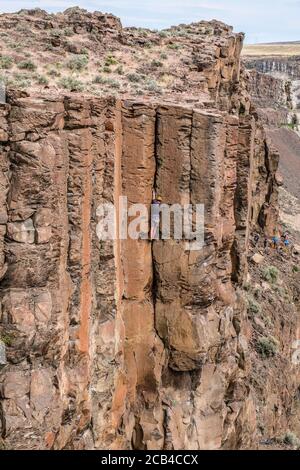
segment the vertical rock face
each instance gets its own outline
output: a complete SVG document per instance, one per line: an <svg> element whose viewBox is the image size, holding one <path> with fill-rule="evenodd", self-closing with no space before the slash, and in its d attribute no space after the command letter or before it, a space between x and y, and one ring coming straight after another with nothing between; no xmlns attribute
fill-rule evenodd
<svg viewBox="0 0 300 470"><path fill-rule="evenodd" d="M244 55L243 60L244 64L250 71L250 92L253 97L255 104L260 108L269 108L266 112L262 112L262 116L267 125L274 125L279 128L283 123L291 124L294 130L300 131L299 124L300 117L299 108L300 67L300 59L299 55L292 56L286 55L283 50L282 55L273 56L259 56L255 57ZM278 111L274 113L274 108Z"/></svg>
<svg viewBox="0 0 300 470"><path fill-rule="evenodd" d="M258 72L252 69L249 73L249 91L256 106L266 108L292 108L292 103L291 85L290 81L277 78L271 75Z"/></svg>
<svg viewBox="0 0 300 470"><path fill-rule="evenodd" d="M255 407L248 378L249 368L248 353L249 327L239 290L247 273L248 235L255 226L271 232L276 220L276 172L278 156L269 146L262 127L249 111L250 105L243 78L239 76L241 39L232 36L228 44L222 45L221 58L203 73L209 84L211 101L203 107L153 100L117 100L75 96L48 98L9 96L9 103L0 107L1 164L0 251L1 294L0 335L5 346L8 365L1 371L1 436L8 448L29 449L221 449L255 447ZM119 195L128 196L128 206L135 203L151 204L154 188L166 204L205 204L205 244L201 251L188 251L185 240L125 240L99 241L97 236L98 206L104 203L114 203L118 215L120 210Z"/></svg>

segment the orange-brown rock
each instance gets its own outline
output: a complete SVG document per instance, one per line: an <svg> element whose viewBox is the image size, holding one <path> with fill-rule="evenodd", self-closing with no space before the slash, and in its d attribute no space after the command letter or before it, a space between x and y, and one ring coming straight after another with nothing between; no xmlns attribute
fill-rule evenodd
<svg viewBox="0 0 300 470"><path fill-rule="evenodd" d="M19 449L212 449L256 448L256 408L253 388L249 380L250 364L249 352L251 332L241 288L247 277L249 241L253 229L271 234L277 221L276 178L278 156L267 140L262 126L251 108L244 75L240 73L241 37L219 22L192 26L205 38L210 26L211 47L204 56L200 41L193 48L195 70L205 91L190 100L180 91L175 98L150 96L127 99L75 94L44 94L8 92L8 103L0 106L1 145L0 248L1 295L0 336L6 339L7 365L1 370L1 434L7 447ZM98 221L97 208L101 203L114 203L119 214L119 195L127 196L129 204L142 203L150 207L154 189L167 204L205 204L205 242L202 250L188 251L184 240L123 240L99 241L96 231ZM119 24L111 17L114 29Z"/></svg>

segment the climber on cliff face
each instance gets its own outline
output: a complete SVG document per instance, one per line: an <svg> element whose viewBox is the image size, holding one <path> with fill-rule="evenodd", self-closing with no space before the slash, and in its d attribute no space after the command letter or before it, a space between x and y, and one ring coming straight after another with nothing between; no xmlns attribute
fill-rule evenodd
<svg viewBox="0 0 300 470"><path fill-rule="evenodd" d="M287 232L285 232L282 237L285 250L287 253L289 250L290 244L289 233Z"/></svg>
<svg viewBox="0 0 300 470"><path fill-rule="evenodd" d="M150 236L151 240L155 240L159 239L159 234L160 214L160 206L162 202L162 198L158 196L159 197L154 197L151 207L151 232Z"/></svg>
<svg viewBox="0 0 300 470"><path fill-rule="evenodd" d="M280 248L279 247L280 237L278 230L274 230L274 233L272 239L273 248L276 249Z"/></svg>

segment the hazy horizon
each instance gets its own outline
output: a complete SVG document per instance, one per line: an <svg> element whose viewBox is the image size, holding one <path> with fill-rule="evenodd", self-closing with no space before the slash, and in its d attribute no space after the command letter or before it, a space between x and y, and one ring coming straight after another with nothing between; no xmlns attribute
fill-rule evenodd
<svg viewBox="0 0 300 470"><path fill-rule="evenodd" d="M254 43L262 43L296 41L300 41L299 21L300 11L300 0L266 0L262 1L252 0L251 4L246 4L238 0L215 0L211 1L191 0L144 0L142 4L139 0L108 0L100 1L89 0L85 2L78 0L47 0L43 1L33 0L11 0L9 4L5 0L0 0L0 13L14 12L24 8L28 9L38 7L50 12L62 11L73 6L79 6L90 11L96 10L108 13L112 13L121 18L122 24L126 26L148 27L154 29L162 29L177 24L194 22L202 20L218 19L233 26L236 32L243 31L246 35L245 42L249 44Z"/></svg>

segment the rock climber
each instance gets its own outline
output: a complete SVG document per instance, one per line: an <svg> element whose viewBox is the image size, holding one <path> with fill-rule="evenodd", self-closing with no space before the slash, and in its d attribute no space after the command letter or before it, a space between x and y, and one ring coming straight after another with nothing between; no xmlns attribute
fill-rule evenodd
<svg viewBox="0 0 300 470"><path fill-rule="evenodd" d="M260 235L257 233L255 233L254 238L254 246L256 247L260 240Z"/></svg>
<svg viewBox="0 0 300 470"><path fill-rule="evenodd" d="M159 238L159 234L160 214L160 206L162 202L162 198L158 196L153 199L151 207L151 234L150 236L151 240L157 239Z"/></svg>
<svg viewBox="0 0 300 470"><path fill-rule="evenodd" d="M290 241L288 232L286 232L283 236L283 240L284 246L286 250L287 252L288 250L290 245Z"/></svg>
<svg viewBox="0 0 300 470"><path fill-rule="evenodd" d="M278 249L280 240L280 236L279 235L278 230L274 230L274 233L272 239L273 248L276 249Z"/></svg>

